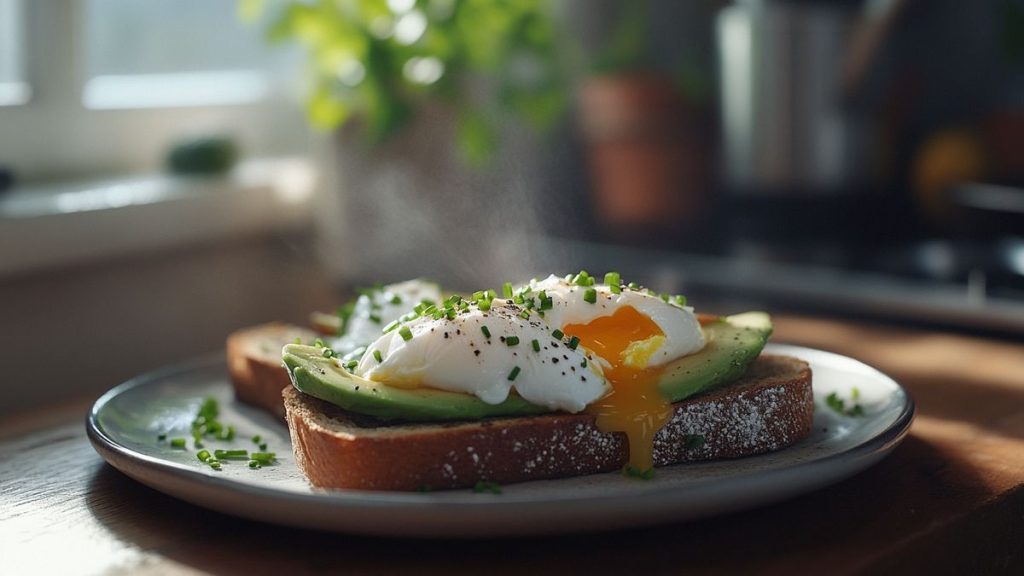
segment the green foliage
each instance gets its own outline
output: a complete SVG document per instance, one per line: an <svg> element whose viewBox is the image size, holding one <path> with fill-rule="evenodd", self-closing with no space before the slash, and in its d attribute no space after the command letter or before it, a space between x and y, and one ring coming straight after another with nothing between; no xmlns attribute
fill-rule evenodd
<svg viewBox="0 0 1024 576"><path fill-rule="evenodd" d="M556 36L552 19L547 11L552 3L545 0L288 0L271 16L266 38L273 42L297 42L308 52L308 68L313 80L307 106L312 125L329 131L357 119L364 135L374 144L388 139L409 122L423 101L434 98L447 103L459 113L458 146L470 164L481 165L491 157L497 145L497 120L512 111L537 128L547 127L565 111L565 90L554 67ZM264 0L240 0L239 15L249 21L259 20L268 9Z"/></svg>

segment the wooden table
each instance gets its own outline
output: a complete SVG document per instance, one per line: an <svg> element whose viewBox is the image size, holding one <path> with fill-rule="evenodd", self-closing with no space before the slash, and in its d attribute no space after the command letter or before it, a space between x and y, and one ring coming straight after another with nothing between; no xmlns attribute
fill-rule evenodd
<svg viewBox="0 0 1024 576"><path fill-rule="evenodd" d="M286 574L334 572L384 574L411 572L419 574L622 573L830 573L924 572L973 574L999 572L1024 573L1024 346L1019 342L786 315L777 319L776 341L802 344L851 355L878 367L906 385L918 403L918 415L908 439L884 462L842 483L784 503L696 522L611 533L521 540L447 541L397 541L289 529L233 518L180 502L132 481L104 463L88 444L84 431L85 401L20 415L0 424L0 574L189 574L193 573Z"/></svg>

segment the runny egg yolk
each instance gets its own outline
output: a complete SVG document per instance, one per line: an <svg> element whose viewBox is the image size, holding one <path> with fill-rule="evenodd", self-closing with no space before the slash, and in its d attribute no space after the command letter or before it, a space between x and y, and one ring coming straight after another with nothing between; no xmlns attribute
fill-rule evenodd
<svg viewBox="0 0 1024 576"><path fill-rule="evenodd" d="M596 415L597 428L604 432L624 432L628 441L630 466L640 470L653 468L653 437L668 421L672 413L671 403L660 393L657 385L661 371L660 367L646 368L647 360L656 347L644 346L644 342L659 342L665 335L655 322L632 307L621 308L611 315L598 318L586 324L570 324L561 328L565 334L578 337L581 344L609 362L611 366L603 371L613 390L586 408L586 412Z"/></svg>

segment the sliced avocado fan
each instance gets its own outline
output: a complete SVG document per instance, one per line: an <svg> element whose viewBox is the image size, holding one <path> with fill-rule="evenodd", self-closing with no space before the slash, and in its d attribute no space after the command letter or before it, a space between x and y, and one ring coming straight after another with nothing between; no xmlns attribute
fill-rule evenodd
<svg viewBox="0 0 1024 576"><path fill-rule="evenodd" d="M386 420L427 421L472 420L502 416L525 416L549 413L549 409L532 404L514 394L498 405L487 404L475 396L426 388L410 389L392 387L351 374L331 358L325 357L321 348L289 343L282 349L283 361L293 384L300 391L350 411ZM659 388L665 397L675 402L737 379L762 350L772 330L770 316L760 312L751 312L725 318L703 327L706 343L702 351L667 364L659 382Z"/></svg>

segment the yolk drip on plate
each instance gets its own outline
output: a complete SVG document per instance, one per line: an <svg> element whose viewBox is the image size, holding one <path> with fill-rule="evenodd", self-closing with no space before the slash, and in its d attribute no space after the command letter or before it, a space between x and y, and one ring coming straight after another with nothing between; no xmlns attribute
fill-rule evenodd
<svg viewBox="0 0 1024 576"><path fill-rule="evenodd" d="M565 334L579 337L581 344L612 364L604 373L612 388L611 392L589 406L587 412L595 415L597 427L604 432L622 432L626 434L629 446L629 465L644 471L653 467L653 437L668 421L672 412L671 404L660 392L657 385L661 371L661 367L645 368L652 347L648 346L646 355L643 351L645 341L653 343L664 337L662 330L650 318L627 306L621 308L612 315L598 318L586 324L572 324L562 327Z"/></svg>

